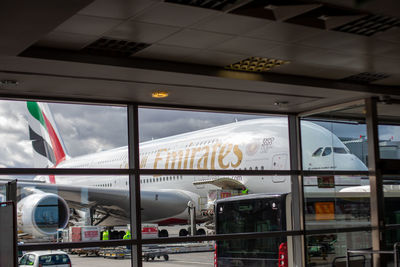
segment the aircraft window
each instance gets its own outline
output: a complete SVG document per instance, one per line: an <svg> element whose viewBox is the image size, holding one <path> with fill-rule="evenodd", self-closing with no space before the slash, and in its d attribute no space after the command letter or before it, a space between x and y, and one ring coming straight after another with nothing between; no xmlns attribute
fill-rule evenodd
<svg viewBox="0 0 400 267"><path fill-rule="evenodd" d="M155 179L153 178L152 182L155 182Z"/></svg>
<svg viewBox="0 0 400 267"><path fill-rule="evenodd" d="M258 170L258 167L256 165L255 170Z"/></svg>
<svg viewBox="0 0 400 267"><path fill-rule="evenodd" d="M323 149L324 148L320 147L312 154L313 157L320 156Z"/></svg>
<svg viewBox="0 0 400 267"><path fill-rule="evenodd" d="M261 170L264 170L264 166L261 166Z"/></svg>
<svg viewBox="0 0 400 267"><path fill-rule="evenodd" d="M326 156L331 154L332 152L332 148L330 147L326 147L323 153L322 152L322 156Z"/></svg>
<svg viewBox="0 0 400 267"><path fill-rule="evenodd" d="M341 154L346 154L348 153L344 147L334 147L333 149L334 153Z"/></svg>
<svg viewBox="0 0 400 267"><path fill-rule="evenodd" d="M249 170L252 170L252 167L249 167Z"/></svg>

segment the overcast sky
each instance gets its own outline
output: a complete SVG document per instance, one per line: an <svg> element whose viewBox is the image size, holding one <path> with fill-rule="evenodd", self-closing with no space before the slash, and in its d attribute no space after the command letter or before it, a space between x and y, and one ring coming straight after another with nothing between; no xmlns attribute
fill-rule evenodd
<svg viewBox="0 0 400 267"><path fill-rule="evenodd" d="M70 156L77 156L127 145L126 109L122 107L85 105L49 104ZM141 109L139 114L140 136L140 141L145 141L210 127L242 120L256 118L261 116L202 112L186 112L174 110ZM0 167L33 167L32 150L28 135L26 102L18 101L0 101ZM330 123L321 124L341 137L358 137L365 134L365 126L355 125L348 125L344 126ZM394 136L394 140L400 140L399 135L390 130L386 129L381 131L381 136L388 139Z"/></svg>

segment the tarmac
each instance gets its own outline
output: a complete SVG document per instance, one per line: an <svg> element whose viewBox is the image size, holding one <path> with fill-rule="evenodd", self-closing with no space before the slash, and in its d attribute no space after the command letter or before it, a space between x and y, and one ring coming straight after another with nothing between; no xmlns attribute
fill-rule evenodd
<svg viewBox="0 0 400 267"><path fill-rule="evenodd" d="M153 261L143 261L143 266L148 267L170 267L177 266L210 267L214 266L214 252L198 252L196 253L170 254L167 262L163 258L157 259L157 258ZM104 258L100 256L86 256L70 255L71 261L73 267L85 267L89 266L102 267L131 267L131 259L114 259Z"/></svg>

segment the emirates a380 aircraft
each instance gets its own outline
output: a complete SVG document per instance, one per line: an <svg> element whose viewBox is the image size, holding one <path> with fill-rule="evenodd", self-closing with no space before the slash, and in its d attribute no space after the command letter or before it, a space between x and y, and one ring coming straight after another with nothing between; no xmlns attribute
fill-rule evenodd
<svg viewBox="0 0 400 267"><path fill-rule="evenodd" d="M217 170L231 169L242 170L289 170L289 150L287 117L275 117L243 121L183 134L146 142L140 144L140 167L150 169L172 169ZM88 208L99 216L98 224L107 226L126 225L129 221L129 207L128 176L38 176L33 179L42 183L21 182L18 207L19 229L35 236L54 234L58 228L65 228L70 218L70 208L79 209ZM201 212L209 191L213 189L248 189L248 193L281 193L290 191L290 176L228 176L224 177L204 176L161 175L161 176L140 176L141 194L142 221L167 225L187 223L188 216L187 205L189 201L195 202L198 219L202 220ZM128 168L128 147L122 147L106 151L72 158L68 155L53 117L46 103L27 102L29 133L33 148L36 167L63 168ZM366 170L365 165L332 133L319 125L309 122L302 122L303 166L309 170ZM360 185L360 178L343 178L340 183L352 185Z"/></svg>

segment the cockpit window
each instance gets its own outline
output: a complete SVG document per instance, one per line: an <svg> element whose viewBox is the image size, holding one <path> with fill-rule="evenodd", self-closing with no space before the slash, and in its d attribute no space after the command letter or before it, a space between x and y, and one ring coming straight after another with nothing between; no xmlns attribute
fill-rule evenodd
<svg viewBox="0 0 400 267"><path fill-rule="evenodd" d="M330 147L326 147L323 153L322 152L322 156L326 156L331 154L332 152L332 148Z"/></svg>
<svg viewBox="0 0 400 267"><path fill-rule="evenodd" d="M343 147L334 147L333 149L334 153L341 154L348 154L348 151Z"/></svg>
<svg viewBox="0 0 400 267"><path fill-rule="evenodd" d="M321 153L323 149L322 147L318 148L312 155L314 157L320 156Z"/></svg>

